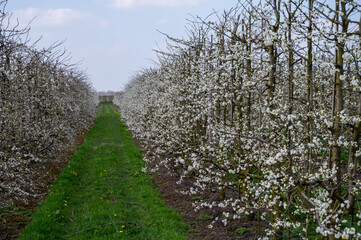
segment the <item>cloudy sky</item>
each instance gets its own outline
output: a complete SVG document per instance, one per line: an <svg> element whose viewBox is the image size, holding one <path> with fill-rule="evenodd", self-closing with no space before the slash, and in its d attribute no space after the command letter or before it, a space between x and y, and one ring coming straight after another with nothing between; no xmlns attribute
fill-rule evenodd
<svg viewBox="0 0 361 240"><path fill-rule="evenodd" d="M215 10L221 12L225 9L229 9L237 4L237 0L8 0L6 11L13 14L13 21L17 19L24 26L30 22L31 30L30 35L31 39L35 40L42 36L41 40L38 44L39 48L48 46L57 41L67 40L63 45L71 54L73 63L82 61L81 67L86 70L95 88L100 91L113 90L121 90L136 71L154 64L152 60L156 60L156 56L152 49L165 48L165 37L161 34L157 30L175 37L186 36L185 27L188 19L192 16L206 17Z"/></svg>

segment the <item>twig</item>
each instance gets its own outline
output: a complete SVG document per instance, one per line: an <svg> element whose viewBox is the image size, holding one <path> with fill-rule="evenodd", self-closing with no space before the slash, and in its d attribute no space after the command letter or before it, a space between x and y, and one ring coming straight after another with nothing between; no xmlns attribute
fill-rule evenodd
<svg viewBox="0 0 361 240"><path fill-rule="evenodd" d="M212 129L218 132L231 135L236 136L240 138L244 138L253 140L257 140L258 141L269 145L275 148L280 148L279 146L270 142L264 140L258 137L242 135L235 133L224 131L217 129Z"/></svg>
<svg viewBox="0 0 361 240"><path fill-rule="evenodd" d="M143 205L143 203L130 202L118 200L120 202L128 204L141 205Z"/></svg>
<svg viewBox="0 0 361 240"><path fill-rule="evenodd" d="M110 219L112 223L116 229L116 232L119 233L119 231L111 216L112 215L108 214Z"/></svg>
<svg viewBox="0 0 361 240"><path fill-rule="evenodd" d="M90 223L85 226L85 228L84 226L80 232L82 232L86 230L86 229L90 224ZM79 230L76 234L77 237L79 232Z"/></svg>

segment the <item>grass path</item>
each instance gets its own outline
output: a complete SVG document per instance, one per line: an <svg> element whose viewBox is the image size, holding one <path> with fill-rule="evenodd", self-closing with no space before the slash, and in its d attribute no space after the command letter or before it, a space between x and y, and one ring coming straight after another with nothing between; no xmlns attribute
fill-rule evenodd
<svg viewBox="0 0 361 240"><path fill-rule="evenodd" d="M32 220L19 239L135 239L139 240L148 239L186 239L187 226L175 212L164 204L157 191L153 188L151 177L145 173L141 173L142 161L141 152L136 146L116 110L109 104L102 104L98 120L90 131L83 145L79 147L67 166L54 184L50 193L32 217Z"/></svg>

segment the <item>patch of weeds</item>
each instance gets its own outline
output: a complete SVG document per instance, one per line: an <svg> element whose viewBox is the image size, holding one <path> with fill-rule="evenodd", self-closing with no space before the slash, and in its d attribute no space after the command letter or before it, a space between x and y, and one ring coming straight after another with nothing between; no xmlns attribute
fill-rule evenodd
<svg viewBox="0 0 361 240"><path fill-rule="evenodd" d="M213 216L207 215L200 215L197 219L197 221L201 222L209 220L213 220L215 218Z"/></svg>
<svg viewBox="0 0 361 240"><path fill-rule="evenodd" d="M1 209L10 210L25 210L25 208L23 207L12 206L8 205L10 206L6 206L3 208Z"/></svg>
<svg viewBox="0 0 361 240"><path fill-rule="evenodd" d="M174 210L179 213L182 212L186 211L184 209L176 208Z"/></svg>
<svg viewBox="0 0 361 240"><path fill-rule="evenodd" d="M197 233L201 232L201 231L197 229L191 228L190 230L189 228L189 233Z"/></svg>
<svg viewBox="0 0 361 240"><path fill-rule="evenodd" d="M247 232L250 232L251 230L252 229L241 227L237 229L236 230L235 232L240 235L242 235Z"/></svg>
<svg viewBox="0 0 361 240"><path fill-rule="evenodd" d="M194 196L193 195L192 200L204 200L204 197L200 196Z"/></svg>
<svg viewBox="0 0 361 240"><path fill-rule="evenodd" d="M239 218L242 220L246 220L247 218L247 216L245 215L243 215Z"/></svg>
<svg viewBox="0 0 361 240"><path fill-rule="evenodd" d="M23 207L11 206L6 206L1 209L0 210L0 216L7 216L24 215L30 215L32 212L32 210L27 210Z"/></svg>

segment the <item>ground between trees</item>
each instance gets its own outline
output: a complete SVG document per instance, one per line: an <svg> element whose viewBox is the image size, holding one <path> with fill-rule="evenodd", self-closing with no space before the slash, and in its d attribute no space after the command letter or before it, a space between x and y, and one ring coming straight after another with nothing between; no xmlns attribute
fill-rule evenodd
<svg viewBox="0 0 361 240"><path fill-rule="evenodd" d="M37 204L44 199L52 186L53 183L62 170L68 163L70 157L74 154L76 147L80 146L84 141L90 128L94 125L93 124L85 129L83 129L77 138L73 146L63 149L59 155L58 159L51 163L33 164L31 167L31 171L37 173L38 178L34 179L34 188L43 193L37 197L35 197L28 195L21 195L21 200L14 201L12 205L6 205L7 199L3 199L9 196L2 194L0 196L0 240L11 239L15 239L19 233L26 225L30 219L30 214L36 210ZM12 194L20 194L15 192Z"/></svg>
<svg viewBox="0 0 361 240"><path fill-rule="evenodd" d="M254 239L257 235L256 229L257 221L243 219L235 221L231 221L226 227L218 222L211 230L208 226L213 219L222 215L222 210L217 208L209 209L204 209L199 212L194 212L192 204L196 201L204 198L211 199L215 199L219 197L219 192L216 191L210 192L201 196L193 197L179 193L183 190L187 189L191 183L191 178L187 179L180 184L176 184L177 178L170 175L165 168L152 175L154 184L160 192L165 203L177 211L190 226L189 235L190 239L234 239L238 238L245 239ZM44 199L45 195L36 198L25 194L22 201L17 202L12 206L2 204L0 216L1 221L0 230L0 239L15 239L30 220L30 214L36 211L38 203ZM63 169L68 163L69 158L74 154L75 148L83 143L88 133L89 128L84 130L77 140L75 146L64 151L62 159L59 159L58 164L51 164L39 166L33 166L33 170L44 173L42 178L38 178L35 182L38 187L46 184L48 189L43 189L44 193L50 189ZM241 229L241 234L236 232L237 229ZM136 145L140 146L139 140Z"/></svg>

